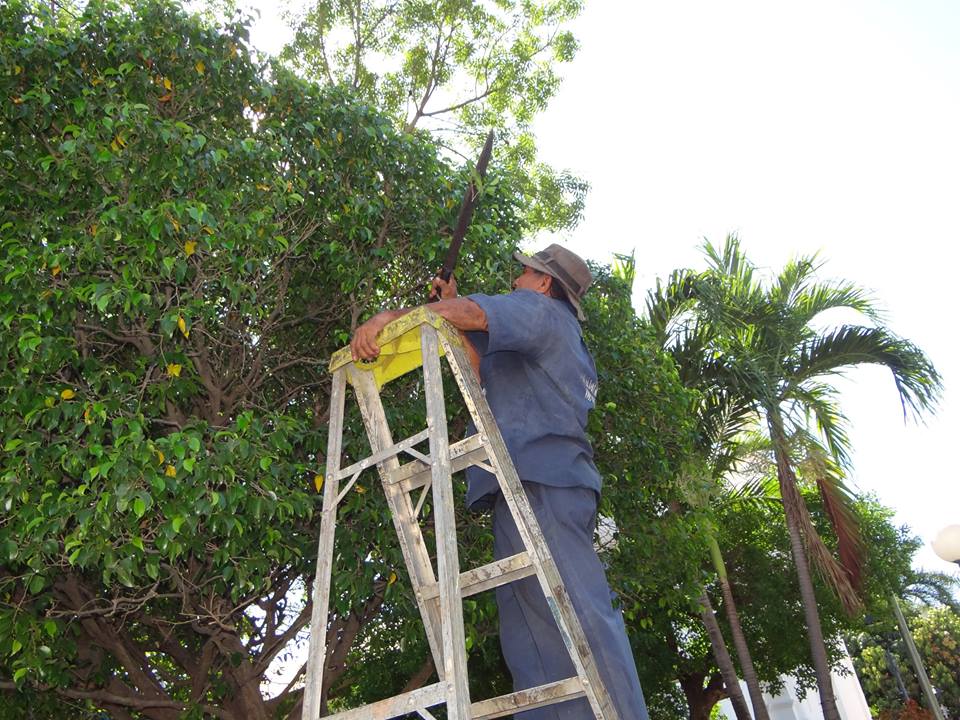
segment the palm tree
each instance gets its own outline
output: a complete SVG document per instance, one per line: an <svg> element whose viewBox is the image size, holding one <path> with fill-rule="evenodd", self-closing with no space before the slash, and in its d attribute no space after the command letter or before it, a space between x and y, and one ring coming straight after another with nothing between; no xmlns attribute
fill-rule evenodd
<svg viewBox="0 0 960 720"><path fill-rule="evenodd" d="M709 477L707 484L714 498L690 497L694 504L703 505L722 494L726 476L733 471L741 459L755 450L755 443L744 438L757 421L753 405L731 390L731 383L722 358L711 352L713 330L708 320L689 313L696 303L694 291L698 276L688 271L676 271L665 284L658 283L647 299L647 318L660 343L673 357L683 385L699 390L691 412L697 420L699 457ZM710 532L708 538L710 555L724 602L723 606L730 628L735 650L750 697L755 720L770 720L740 620L722 554L714 533ZM701 607L701 618L708 632L714 657L720 670L738 720L749 715L730 656L705 586L698 600ZM730 493L725 499L735 499L736 493Z"/></svg>
<svg viewBox="0 0 960 720"><path fill-rule="evenodd" d="M767 432L773 452L825 720L839 720L808 560L809 553L850 613L859 609L856 534L844 509L844 495L837 470L850 462L845 423L831 379L860 364L882 365L891 371L904 413L918 415L933 408L942 389L939 375L921 350L884 327L874 305L863 290L848 282L817 282L816 273L821 266L815 257L802 257L788 263L768 287L758 281L735 236L728 236L721 250L705 243L708 271L697 275L687 274L673 292L664 293L679 312L666 312L679 338L697 337L687 361L692 369L699 365L708 377L706 383L718 385L741 405L748 405ZM807 431L823 441L831 459L821 459L817 484L834 527L838 529L841 562L837 562L815 531L797 485L796 468L789 437ZM841 308L865 318L870 324L823 327L824 312Z"/></svg>

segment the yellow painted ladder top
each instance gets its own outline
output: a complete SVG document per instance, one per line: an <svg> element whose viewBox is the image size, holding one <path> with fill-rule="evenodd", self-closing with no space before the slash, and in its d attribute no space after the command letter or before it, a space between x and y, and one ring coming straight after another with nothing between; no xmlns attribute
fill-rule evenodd
<svg viewBox="0 0 960 720"><path fill-rule="evenodd" d="M364 370L372 371L378 390L387 383L423 365L420 327L425 324L433 326L450 342L460 345L461 341L458 332L449 323L426 307L418 307L385 326L377 338L381 353L375 360L368 362L358 362L357 367ZM338 369L352 363L351 347L347 346L337 351L332 355L329 366L329 372L333 373ZM354 384L349 367L346 374L348 382ZM441 356L445 353L441 343L440 352Z"/></svg>

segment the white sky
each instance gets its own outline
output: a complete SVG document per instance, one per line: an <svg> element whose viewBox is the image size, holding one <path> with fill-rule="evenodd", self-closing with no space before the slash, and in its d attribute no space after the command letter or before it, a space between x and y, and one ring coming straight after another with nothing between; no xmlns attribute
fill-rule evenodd
<svg viewBox="0 0 960 720"><path fill-rule="evenodd" d="M703 267L698 248L704 236L718 244L729 231L737 232L749 257L762 268L778 269L793 254L819 252L827 262L823 277L843 277L873 290L894 330L924 348L943 376L946 390L940 412L924 426L904 424L890 375L874 369L856 370L843 385L842 403L851 422L855 487L874 493L927 543L915 559L920 567L951 571L929 548L929 542L945 525L960 523L960 486L951 443L960 441L960 367L951 301L960 255L960 5L950 0L810 0L804 3L736 0L653 2L590 1L572 28L582 45L557 96L535 125L542 159L558 167L570 169L593 184L582 225L559 239L586 257L609 263L612 253L636 249L639 267L637 297L676 267ZM253 30L254 45L275 52L286 37L272 4L262 1L263 20Z"/></svg>

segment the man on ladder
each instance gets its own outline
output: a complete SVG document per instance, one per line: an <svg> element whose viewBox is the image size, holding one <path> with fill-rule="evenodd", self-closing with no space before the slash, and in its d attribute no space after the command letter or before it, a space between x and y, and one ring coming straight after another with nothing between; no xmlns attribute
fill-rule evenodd
<svg viewBox="0 0 960 720"><path fill-rule="evenodd" d="M594 407L598 377L578 321L585 320L580 301L593 279L583 259L556 243L532 256L514 254L524 269L513 284L514 292L495 296L479 294L458 298L455 280L433 279L434 292L442 298L429 308L468 336L468 347L489 404L591 646L602 679L621 718L628 720L649 719L621 614L612 604L609 587L592 542L601 481L585 431L588 411ZM572 665L556 624L535 577L497 587L501 646L517 691L572 675ZM495 558L504 558L523 550L523 544L494 477L474 466L467 471L469 508L492 509ZM357 329L350 343L353 360L371 360L380 353L375 338L386 325L410 309L382 311ZM585 720L594 717L586 700L582 698L517 714L517 720Z"/></svg>

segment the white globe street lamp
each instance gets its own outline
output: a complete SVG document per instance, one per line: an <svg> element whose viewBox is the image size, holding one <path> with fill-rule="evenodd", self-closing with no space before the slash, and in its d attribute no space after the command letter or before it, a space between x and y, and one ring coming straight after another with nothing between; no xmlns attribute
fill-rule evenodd
<svg viewBox="0 0 960 720"><path fill-rule="evenodd" d="M945 527L941 530L931 544L934 551L939 557L948 562L952 562L960 565L960 525L956 524Z"/></svg>

